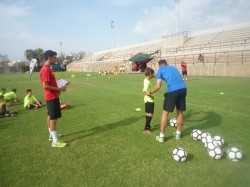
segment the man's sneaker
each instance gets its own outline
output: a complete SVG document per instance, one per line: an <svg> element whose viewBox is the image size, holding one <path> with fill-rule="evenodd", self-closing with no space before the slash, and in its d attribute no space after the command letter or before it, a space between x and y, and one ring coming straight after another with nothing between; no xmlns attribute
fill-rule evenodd
<svg viewBox="0 0 250 187"><path fill-rule="evenodd" d="M179 134L178 135L175 131L173 134L176 138L176 139L180 139L181 137L181 133Z"/></svg>
<svg viewBox="0 0 250 187"><path fill-rule="evenodd" d="M61 134L59 134L57 136L59 140L63 135ZM49 137L49 141L53 141L53 139L51 135Z"/></svg>
<svg viewBox="0 0 250 187"><path fill-rule="evenodd" d="M164 141L164 137L156 136L156 140L161 143L165 142Z"/></svg>
<svg viewBox="0 0 250 187"><path fill-rule="evenodd" d="M55 147L61 148L66 146L67 144L68 143L61 142L57 141L59 142L52 142L52 145L50 146Z"/></svg>

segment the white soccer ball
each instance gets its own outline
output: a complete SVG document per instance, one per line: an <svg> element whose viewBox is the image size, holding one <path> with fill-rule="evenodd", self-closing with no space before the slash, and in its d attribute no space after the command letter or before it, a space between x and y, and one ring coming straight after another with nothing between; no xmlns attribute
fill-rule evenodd
<svg viewBox="0 0 250 187"><path fill-rule="evenodd" d="M179 162L184 162L187 158L187 153L183 148L177 147L179 148L175 148L173 151L173 156L174 160L178 161Z"/></svg>
<svg viewBox="0 0 250 187"><path fill-rule="evenodd" d="M172 118L171 120L170 118L170 126L175 127L177 126L177 119L176 118Z"/></svg>
<svg viewBox="0 0 250 187"><path fill-rule="evenodd" d="M212 157L212 158L217 160L222 158L223 154L223 152L221 148L220 147L216 147L213 149L209 149L208 152L209 156Z"/></svg>
<svg viewBox="0 0 250 187"><path fill-rule="evenodd" d="M219 147L223 147L224 145L224 139L222 137L218 136L214 136L213 139L217 141Z"/></svg>
<svg viewBox="0 0 250 187"><path fill-rule="evenodd" d="M229 149L228 148L227 154L227 158L232 161L235 162L236 162L240 161L242 157L242 153L241 152L238 148L234 147L233 147Z"/></svg>
<svg viewBox="0 0 250 187"><path fill-rule="evenodd" d="M214 149L217 147L219 147L219 146L218 142L214 139L210 138L212 139L207 139L207 141L205 143L205 148L209 150Z"/></svg>
<svg viewBox="0 0 250 187"><path fill-rule="evenodd" d="M191 137L195 140L201 140L202 131L197 129L194 129L191 134Z"/></svg>
<svg viewBox="0 0 250 187"><path fill-rule="evenodd" d="M201 137L201 141L204 143L206 143L207 140L212 138L211 134L209 133L202 133Z"/></svg>

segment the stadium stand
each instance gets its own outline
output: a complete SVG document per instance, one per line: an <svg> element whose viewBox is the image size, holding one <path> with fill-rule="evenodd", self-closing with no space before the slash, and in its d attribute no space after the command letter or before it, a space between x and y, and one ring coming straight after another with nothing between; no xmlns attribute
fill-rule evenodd
<svg viewBox="0 0 250 187"><path fill-rule="evenodd" d="M159 59L163 58L167 59L168 63L177 67L180 68L180 61L184 60L188 62L188 71L189 75L223 76L250 77L250 23L242 23L242 24L220 27L197 32L184 32L163 36L161 39L153 41L146 41L142 43L93 53L85 56L82 60L73 62L67 66L67 71L81 71L88 72L109 71L114 70L114 66L124 66L127 73L132 72L132 63L129 59L138 53L143 53L152 55L152 59L147 60L147 65L153 68L157 71L158 67L157 63ZM204 57L201 61L198 58L200 54Z"/></svg>

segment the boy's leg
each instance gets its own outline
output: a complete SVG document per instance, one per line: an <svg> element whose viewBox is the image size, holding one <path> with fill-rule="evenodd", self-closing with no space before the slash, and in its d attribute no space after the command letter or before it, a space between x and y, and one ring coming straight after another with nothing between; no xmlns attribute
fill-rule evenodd
<svg viewBox="0 0 250 187"><path fill-rule="evenodd" d="M4 103L0 105L0 113L4 115L6 111L6 104Z"/></svg>
<svg viewBox="0 0 250 187"><path fill-rule="evenodd" d="M152 130L150 124L153 116L154 110L154 103L152 102L146 102L145 105L146 118L146 122L144 130L144 134L145 132L146 131L150 131Z"/></svg>
<svg viewBox="0 0 250 187"><path fill-rule="evenodd" d="M152 113L147 113L146 116L146 121L145 130L149 130L151 127L151 125L150 125L153 115Z"/></svg>
<svg viewBox="0 0 250 187"><path fill-rule="evenodd" d="M38 101L37 105L39 108L42 107L42 102L40 101Z"/></svg>

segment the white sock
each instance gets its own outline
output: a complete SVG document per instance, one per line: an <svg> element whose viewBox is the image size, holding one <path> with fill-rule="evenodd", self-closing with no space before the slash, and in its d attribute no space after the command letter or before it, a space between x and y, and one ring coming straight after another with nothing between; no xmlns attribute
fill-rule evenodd
<svg viewBox="0 0 250 187"><path fill-rule="evenodd" d="M161 134L159 135L161 138L165 136L164 135L163 133L159 133Z"/></svg>
<svg viewBox="0 0 250 187"><path fill-rule="evenodd" d="M49 129L48 127L49 133L49 135L52 136L51 133L50 127Z"/></svg>
<svg viewBox="0 0 250 187"><path fill-rule="evenodd" d="M56 142L54 143L58 142L58 140L57 136L56 131L51 131L52 139L53 137L53 142Z"/></svg>
<svg viewBox="0 0 250 187"><path fill-rule="evenodd" d="M181 134L181 131L177 130L176 133L176 134L180 135L178 134Z"/></svg>

